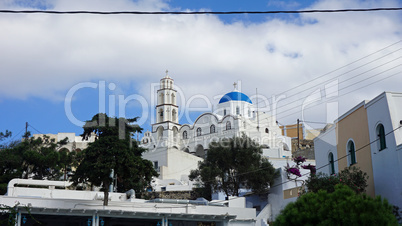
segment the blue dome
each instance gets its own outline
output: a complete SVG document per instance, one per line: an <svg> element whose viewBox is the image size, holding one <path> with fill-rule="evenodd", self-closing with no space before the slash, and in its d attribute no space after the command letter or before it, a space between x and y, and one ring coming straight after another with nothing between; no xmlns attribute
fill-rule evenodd
<svg viewBox="0 0 402 226"><path fill-rule="evenodd" d="M243 93L235 91L225 94L220 100L218 104L223 103L230 101L244 101L249 103L252 104L252 102L248 96Z"/></svg>

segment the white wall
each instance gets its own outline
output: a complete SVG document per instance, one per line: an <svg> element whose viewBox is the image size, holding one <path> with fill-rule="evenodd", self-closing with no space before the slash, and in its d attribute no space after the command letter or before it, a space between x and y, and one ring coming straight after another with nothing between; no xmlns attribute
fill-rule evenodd
<svg viewBox="0 0 402 226"><path fill-rule="evenodd" d="M314 140L314 148L316 165L317 173L322 172L326 174L330 173L329 159L328 157L330 152L332 152L334 159L334 161L338 159L337 152L337 143L336 137L337 139L336 128L336 124L335 124L330 128L326 131L327 132L321 134L317 137ZM335 173L338 173L339 171L337 162L334 162Z"/></svg>
<svg viewBox="0 0 402 226"><path fill-rule="evenodd" d="M371 146L371 151L372 157L375 188L375 194L387 198L389 202L402 208L402 147L401 143L402 129L400 128L392 134L390 132L400 126L399 123L402 118L402 94L384 93L369 102L366 106L367 110L370 141L374 143ZM378 123L382 123L385 130L385 134L390 133L389 135L386 135L386 144L387 148L381 151L378 150L377 142L373 142L377 139L376 128Z"/></svg>

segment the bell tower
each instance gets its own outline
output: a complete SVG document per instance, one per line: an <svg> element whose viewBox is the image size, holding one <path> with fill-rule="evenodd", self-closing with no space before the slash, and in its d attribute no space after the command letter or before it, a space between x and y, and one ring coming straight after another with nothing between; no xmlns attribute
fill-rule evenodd
<svg viewBox="0 0 402 226"><path fill-rule="evenodd" d="M160 87L157 91L156 119L156 123L152 125L152 132L157 134L157 139L165 139L169 140L178 136L178 128L181 126L178 122L178 117L177 94L177 90L174 89L174 81L168 74L168 70L166 70L166 76L160 80Z"/></svg>

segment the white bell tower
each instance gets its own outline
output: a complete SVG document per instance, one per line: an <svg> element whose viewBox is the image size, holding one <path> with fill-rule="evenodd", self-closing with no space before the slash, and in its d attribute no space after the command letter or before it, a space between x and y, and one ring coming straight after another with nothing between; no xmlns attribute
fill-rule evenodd
<svg viewBox="0 0 402 226"><path fill-rule="evenodd" d="M158 140L163 139L168 141L168 143L172 143L173 139L178 137L178 129L180 128L180 124L178 122L178 108L176 100L177 100L177 92L174 88L174 80L168 75L168 71L166 69L166 76L160 80L160 87L157 91L156 119L156 123L152 125L152 133L156 133L156 137Z"/></svg>

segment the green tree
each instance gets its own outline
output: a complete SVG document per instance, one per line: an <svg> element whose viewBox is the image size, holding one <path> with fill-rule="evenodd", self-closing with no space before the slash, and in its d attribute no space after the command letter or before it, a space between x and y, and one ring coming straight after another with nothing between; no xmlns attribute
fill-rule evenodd
<svg viewBox="0 0 402 226"><path fill-rule="evenodd" d="M142 153L146 150L139 147L136 141L131 139L133 133L143 131L138 125L132 125L131 123L135 122L137 118L130 119L109 117L105 114L100 114L93 116L92 120L86 122L84 126L84 131L82 135L83 139L87 139L91 136L96 135L96 140L88 145L88 147L82 151L82 157L75 173L72 179L75 185L82 183L90 183L96 186L100 186L104 192L104 206L108 205L108 188L114 180L110 177L112 169L117 176L118 180L118 191L122 192L132 188L138 193L143 192L145 188L149 186L153 176L158 176L157 172L154 170L152 162L142 159Z"/></svg>
<svg viewBox="0 0 402 226"><path fill-rule="evenodd" d="M343 184L348 186L357 193L364 193L366 188L368 185L367 181L368 179L368 175L355 166L349 167L351 168L346 168L336 175L329 175L322 173L315 175L311 175L306 181L306 186L309 192L317 192L320 190L324 190L328 192L334 192L336 184Z"/></svg>
<svg viewBox="0 0 402 226"><path fill-rule="evenodd" d="M30 132L27 132L23 137L22 141L16 142L12 142L7 145L3 145L0 151L0 193L3 194L6 192L7 185L10 180L14 178L31 178L38 179L59 180L66 165L71 165L73 161L71 158L61 158L61 154L57 151L62 145L66 144L66 139L58 142L45 135L41 137L30 137ZM70 152L62 156L74 156L74 152ZM4 134L0 134L1 137Z"/></svg>
<svg viewBox="0 0 402 226"><path fill-rule="evenodd" d="M7 190L7 186L9 181L14 178L20 178L22 174L22 170L23 160L22 156L18 149L12 148L7 148L5 149L0 149L0 194L5 194Z"/></svg>
<svg viewBox="0 0 402 226"><path fill-rule="evenodd" d="M58 151L58 149L67 143L67 138L57 142L52 138L46 135L42 135L42 137L33 137L25 138L19 145L15 147L18 151L16 152L22 153L23 159L23 178L30 178L42 180L43 179L54 180L58 180L62 175L63 165L60 161L60 154Z"/></svg>
<svg viewBox="0 0 402 226"><path fill-rule="evenodd" d="M0 132L0 142L1 142L6 139L11 137L12 133L12 132L7 130L3 133L4 132ZM0 149L4 149L8 147L9 146L1 143L0 144Z"/></svg>
<svg viewBox="0 0 402 226"><path fill-rule="evenodd" d="M244 134L242 137L238 137L231 139L224 140L220 142L212 142L209 147L206 159L199 162L198 169L191 171L189 178L192 180L199 181L204 187L213 191L223 191L228 196L238 196L240 187L253 190L254 192L261 193L267 192L275 177L279 174L269 161L263 157L261 147Z"/></svg>
<svg viewBox="0 0 402 226"><path fill-rule="evenodd" d="M387 201L377 197L374 199L364 194L356 194L352 189L345 185L337 184L333 193L329 193L323 189L315 193L314 192L310 192L298 198L296 202L290 203L285 207L277 217L273 225L397 225L396 219L392 212L392 206Z"/></svg>

